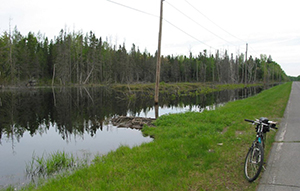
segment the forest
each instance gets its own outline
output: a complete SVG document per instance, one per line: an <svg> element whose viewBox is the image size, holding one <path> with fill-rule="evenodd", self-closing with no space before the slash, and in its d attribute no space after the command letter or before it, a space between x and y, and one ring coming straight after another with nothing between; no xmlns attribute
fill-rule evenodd
<svg viewBox="0 0 300 191"><path fill-rule="evenodd" d="M289 79L292 81L300 81L300 75L296 77L290 76L289 75Z"/></svg>
<svg viewBox="0 0 300 191"><path fill-rule="evenodd" d="M91 31L85 34L81 31L77 32L68 32L62 29L54 39L50 39L44 36L40 33L35 34L30 32L25 36L20 33L16 26L13 31L3 32L0 37L0 86L9 85L23 86L30 80L35 80L40 85L66 85L103 84L122 83L120 84L141 83L151 83L155 82L156 61L156 55L151 55L146 49L142 53L134 43L128 51L125 46L125 42L121 45L112 45L107 38L104 40ZM280 65L273 61L271 56L261 54L259 58L254 58L250 55L247 59L243 53L234 57L233 54L229 54L226 50L213 53L204 50L196 56L190 55L173 56L175 55L162 56L161 69L161 81L166 82L192 82L233 83L267 83L280 82L290 80L281 68Z"/></svg>

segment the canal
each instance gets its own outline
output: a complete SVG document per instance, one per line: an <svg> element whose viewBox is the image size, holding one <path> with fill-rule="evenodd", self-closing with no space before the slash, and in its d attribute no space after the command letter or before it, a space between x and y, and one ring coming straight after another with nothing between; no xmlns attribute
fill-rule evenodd
<svg viewBox="0 0 300 191"><path fill-rule="evenodd" d="M136 92L133 97L125 93L102 87L93 88L81 87L75 87L71 88L39 88L0 90L0 151L1 155L0 160L0 189L10 184L16 184L22 186L30 181L25 172L26 164L30 163L33 156L41 156L59 151L63 151L79 157L84 157L88 156L92 159L96 155L104 155L111 151L115 150L121 145L126 145L132 147L152 141L152 138L144 136L140 130L128 128L119 128L111 124L111 119L117 116L127 116L155 118L155 109L153 105L153 98L142 92ZM212 110L223 105L227 102L245 98L256 94L263 90L261 87L252 87L234 90L226 90L214 93L189 96L180 96L173 94L160 94L160 104L158 110L159 115L191 111L197 112L201 112L205 110Z"/></svg>

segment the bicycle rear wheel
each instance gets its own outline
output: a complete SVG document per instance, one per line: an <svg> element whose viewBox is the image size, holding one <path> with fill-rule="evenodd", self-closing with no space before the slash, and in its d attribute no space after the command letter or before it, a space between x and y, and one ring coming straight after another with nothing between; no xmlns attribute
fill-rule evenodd
<svg viewBox="0 0 300 191"><path fill-rule="evenodd" d="M250 148L246 156L244 167L244 171L246 179L250 182L252 182L257 179L262 169L264 158L264 151L262 146L260 143L256 143L255 145Z"/></svg>

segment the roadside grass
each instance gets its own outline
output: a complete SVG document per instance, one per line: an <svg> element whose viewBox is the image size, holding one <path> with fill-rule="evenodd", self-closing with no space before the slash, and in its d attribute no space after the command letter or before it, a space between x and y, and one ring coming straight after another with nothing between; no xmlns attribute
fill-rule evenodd
<svg viewBox="0 0 300 191"><path fill-rule="evenodd" d="M155 141L131 148L125 145L113 152L111 152L104 156L97 156L89 167L77 170L71 176L59 175L36 187L32 185L22 188L25 190L137 190L254 190L258 184L258 180L253 183L248 183L244 177L243 168L244 159L248 149L255 137L255 132L254 127L243 121L245 118L252 119L258 118L263 116L273 120L280 121L284 113L291 89L291 83L287 83L282 85L274 87L250 98L227 103L224 107L220 107L213 111L205 111L202 113L193 112L165 115L157 119L155 123L156 127L144 127L143 134L153 136ZM268 135L268 141L266 147L266 153L268 153L274 140L275 132L271 131Z"/></svg>

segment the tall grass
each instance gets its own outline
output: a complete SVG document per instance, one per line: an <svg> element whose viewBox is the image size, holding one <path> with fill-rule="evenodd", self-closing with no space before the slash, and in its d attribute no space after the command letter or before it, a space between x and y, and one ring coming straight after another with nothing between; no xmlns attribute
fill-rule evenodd
<svg viewBox="0 0 300 191"><path fill-rule="evenodd" d="M68 171L73 170L80 167L87 166L87 160L85 159L79 159L78 157L74 157L73 154L70 154L63 151L58 151L56 152L47 154L43 154L41 157L37 156L33 152L32 159L32 160L27 163L26 166L26 170L25 170L27 177L31 179L32 183L41 178L46 178L51 177L51 176L62 172L63 171Z"/></svg>
<svg viewBox="0 0 300 191"><path fill-rule="evenodd" d="M162 116L154 122L157 127L147 127L143 129L144 135L150 135L154 137L154 141L131 149L123 145L119 149L104 156L96 157L93 162L89 167L77 170L72 175L51 179L44 185L35 189L38 190L140 190L255 190L257 182L251 184L246 181L243 174L243 164L246 153L252 141L255 137L255 131L253 127L243 121L245 118L254 119L263 116L270 118L272 120L280 120L283 115L289 96L291 88L291 83L277 86L250 98L228 103L223 107L218 108L213 111L205 111L202 113L192 112ZM268 135L267 153L270 148L275 132L271 132ZM30 190L36 188L25 188Z"/></svg>

